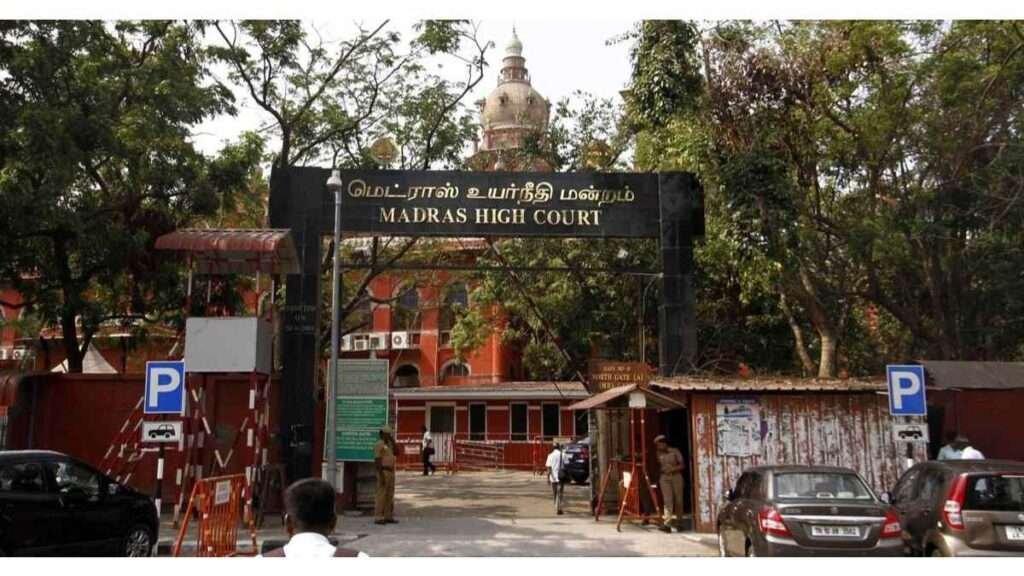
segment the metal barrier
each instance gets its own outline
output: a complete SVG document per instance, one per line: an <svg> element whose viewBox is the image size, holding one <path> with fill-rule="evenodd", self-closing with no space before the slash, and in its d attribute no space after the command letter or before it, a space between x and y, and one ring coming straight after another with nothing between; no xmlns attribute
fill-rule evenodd
<svg viewBox="0 0 1024 576"><path fill-rule="evenodd" d="M173 550L173 556L179 556L193 513L198 521L196 540L195 555L201 557L218 557L238 555L237 544L239 523L243 520L243 507L249 488L245 474L235 474L201 479L194 484L191 496ZM251 514L246 520L251 535L253 555L258 553L255 526Z"/></svg>

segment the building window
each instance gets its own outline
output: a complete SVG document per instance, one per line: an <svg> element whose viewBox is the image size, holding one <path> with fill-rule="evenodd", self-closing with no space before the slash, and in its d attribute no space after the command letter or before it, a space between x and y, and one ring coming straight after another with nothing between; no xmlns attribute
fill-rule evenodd
<svg viewBox="0 0 1024 576"><path fill-rule="evenodd" d="M407 364L399 367L395 372L394 378L392 386L395 388L419 387L419 371L417 367L411 364Z"/></svg>
<svg viewBox="0 0 1024 576"><path fill-rule="evenodd" d="M408 285L400 287L396 295L396 300L391 307L392 311L392 331L414 331L419 329L419 301L418 292L415 286Z"/></svg>
<svg viewBox="0 0 1024 576"><path fill-rule="evenodd" d="M440 320L440 330L444 332L452 330L459 318L468 308L468 293L466 285L463 283L451 284L447 289L444 300L444 305L441 311Z"/></svg>
<svg viewBox="0 0 1024 576"><path fill-rule="evenodd" d="M578 410L574 412L574 435L578 438L582 438L589 435L589 412L586 410Z"/></svg>
<svg viewBox="0 0 1024 576"><path fill-rule="evenodd" d="M432 405L428 407L429 413L428 412L429 420L428 427L432 434L451 434L455 433L455 407L451 405Z"/></svg>
<svg viewBox="0 0 1024 576"><path fill-rule="evenodd" d="M469 426L470 440L481 441L486 440L486 404L482 403L471 403L469 406Z"/></svg>
<svg viewBox="0 0 1024 576"><path fill-rule="evenodd" d="M512 403L510 406L510 428L512 441L526 441L528 438L528 405L525 403Z"/></svg>
<svg viewBox="0 0 1024 576"><path fill-rule="evenodd" d="M442 383L447 383L450 378L464 378L470 376L470 370L467 364L457 361L452 361L446 365L442 370L441 379Z"/></svg>
<svg viewBox="0 0 1024 576"><path fill-rule="evenodd" d="M560 406L557 404L543 404L542 409L542 434L545 439L551 439L560 435Z"/></svg>

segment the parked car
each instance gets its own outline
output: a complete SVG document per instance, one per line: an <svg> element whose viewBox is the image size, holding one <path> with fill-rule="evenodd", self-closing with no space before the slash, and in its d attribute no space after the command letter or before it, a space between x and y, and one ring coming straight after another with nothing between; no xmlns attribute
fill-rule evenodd
<svg viewBox="0 0 1024 576"><path fill-rule="evenodd" d="M111 479L84 463L62 453L45 451L0 451L0 555L25 556L149 556L157 539L159 524L154 502L151 498Z"/></svg>
<svg viewBox="0 0 1024 576"><path fill-rule="evenodd" d="M857 473L847 468L815 466L760 466L744 471L734 488L726 492L726 501L718 513L718 535L720 554L726 556L898 556L903 552L901 528L896 510L877 497Z"/></svg>
<svg viewBox="0 0 1024 576"><path fill-rule="evenodd" d="M910 554L932 556L969 556L1024 555L1024 462L992 460L940 460L921 463L911 467L900 479L889 497L900 515L903 540Z"/></svg>
<svg viewBox="0 0 1024 576"><path fill-rule="evenodd" d="M565 450L566 468L570 478L574 483L583 484L587 481L590 473L590 436L566 445Z"/></svg>

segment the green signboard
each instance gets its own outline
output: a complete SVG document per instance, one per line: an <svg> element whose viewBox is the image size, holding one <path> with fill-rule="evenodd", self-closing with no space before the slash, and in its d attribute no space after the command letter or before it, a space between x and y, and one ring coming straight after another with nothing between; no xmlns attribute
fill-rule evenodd
<svg viewBox="0 0 1024 576"><path fill-rule="evenodd" d="M379 437L379 429L388 423L388 395L389 365L388 360L339 360L339 378L337 394L334 407L336 416L336 457L341 461L373 461L373 447Z"/></svg>

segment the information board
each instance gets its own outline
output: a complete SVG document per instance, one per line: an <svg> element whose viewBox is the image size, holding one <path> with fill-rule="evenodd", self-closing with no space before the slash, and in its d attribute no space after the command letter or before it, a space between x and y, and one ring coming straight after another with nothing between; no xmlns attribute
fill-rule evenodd
<svg viewBox="0 0 1024 576"><path fill-rule="evenodd" d="M389 364L388 360L361 360L339 360L339 380L334 405L336 419L335 440L335 450L337 459L341 461L373 461L373 447L379 438L379 429L388 423L388 403Z"/></svg>

